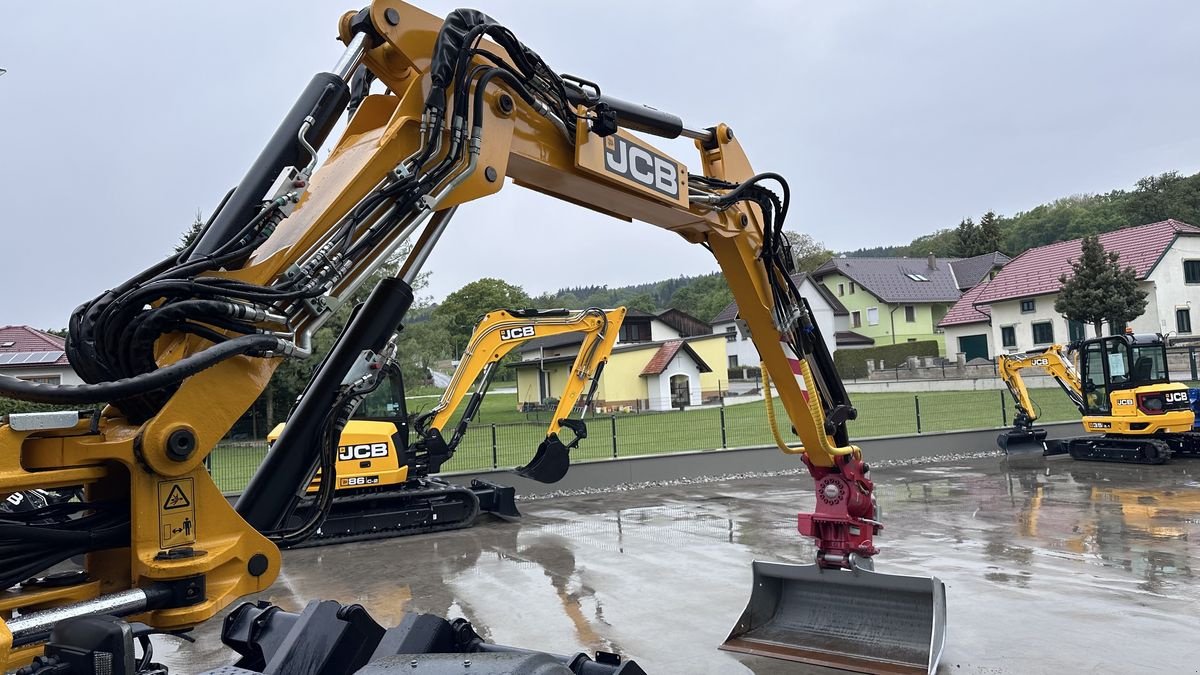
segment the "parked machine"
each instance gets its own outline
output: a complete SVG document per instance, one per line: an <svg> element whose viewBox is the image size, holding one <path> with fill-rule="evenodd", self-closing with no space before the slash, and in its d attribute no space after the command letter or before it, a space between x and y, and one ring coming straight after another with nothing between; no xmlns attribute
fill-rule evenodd
<svg viewBox="0 0 1200 675"><path fill-rule="evenodd" d="M1068 454L1077 460L1162 464L1173 456L1200 456L1200 435L1193 431L1195 419L1186 385L1170 382L1164 340L1158 334L1126 334L1085 340L1072 344L1069 350L1060 345L1023 354L998 356L998 370L1016 404L1013 428L999 435L997 444L1009 454ZM1033 427L1038 415L1022 376L1030 368L1041 368L1051 375L1081 413L1083 427L1091 435L1046 442L1046 430ZM1070 354L1079 354L1078 370Z"/></svg>
<svg viewBox="0 0 1200 675"><path fill-rule="evenodd" d="M189 247L82 305L71 318L66 349L83 386L48 385L0 377L0 396L63 405L109 404L102 412L11 415L0 426L0 493L85 485L84 512L58 525L34 526L30 518L4 517L0 531L0 666L9 670L36 659L32 673L162 673L134 646L153 631L178 631L212 618L242 596L269 588L283 564L278 545L302 541L321 529L335 504L335 480L321 480L315 496L306 491L314 474L335 477L339 437L362 397L380 386L381 370L362 366L387 357L390 339L413 302L412 284L461 204L491 196L510 182L605 214L659 226L711 251L722 270L783 411L770 419L782 452L797 454L815 481L816 510L799 515L799 530L816 541L813 565L756 564L753 596L725 648L875 672L934 672L945 640L945 586L937 579L872 572L875 536L883 529L864 453L849 441L847 422L856 416L812 313L792 279L794 261L783 227L792 200L787 182L777 173L756 173L730 125L693 128L665 111L613 98L587 79L558 74L509 30L481 12L459 9L441 20L397 0L376 0L368 8L342 16L339 34L347 49L332 70L315 75L254 164ZM387 631L361 606L315 600L299 614L263 602L236 607L225 619L221 639L242 657L228 673L464 672L556 673L637 675L642 669L614 654L566 656L488 644L464 621L411 613ZM323 359L235 508L226 501L203 466L204 458L263 390L283 359L309 357L313 332L406 241L412 246L396 275L378 282ZM26 583L28 568L51 570L75 550L88 553L83 571L66 583ZM694 139L700 165L693 170L631 132ZM318 170L318 150L346 111L351 120ZM561 226L531 214L530 226L542 242ZM719 99L727 106L763 106L741 93ZM304 502L312 517L297 525L294 512ZM647 61L648 68L680 69L669 61ZM439 429L437 415L415 431ZM779 133L790 124L781 109Z"/></svg>
<svg viewBox="0 0 1200 675"><path fill-rule="evenodd" d="M308 546L447 530L470 526L481 512L508 518L519 517L513 488L475 479L467 488L433 476L451 459L478 411L501 359L518 345L537 338L580 332L583 339L545 437L527 465L516 470L519 475L544 483L558 482L569 470L569 454L587 434L586 415L625 314L625 308L591 310L497 310L489 313L477 324L448 387L433 408L410 419L400 365L384 354L365 353L351 377L356 378L368 370L378 370L375 389L367 394L341 432L337 449L335 497L318 531L292 546ZM309 499L302 500L292 515L294 527L312 518L323 475L318 472L308 486ZM444 435L456 409L471 394L452 432ZM286 426L280 423L267 437L274 444ZM583 395L582 415L572 415ZM571 432L570 439L559 438L563 428Z"/></svg>

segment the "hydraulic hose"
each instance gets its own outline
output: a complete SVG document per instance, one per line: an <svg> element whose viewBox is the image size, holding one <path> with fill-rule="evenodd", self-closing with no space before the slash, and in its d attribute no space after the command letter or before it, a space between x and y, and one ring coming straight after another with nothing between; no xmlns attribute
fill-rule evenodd
<svg viewBox="0 0 1200 675"><path fill-rule="evenodd" d="M34 383L8 376L0 376L0 396L37 403L56 404L94 404L123 399L168 387L233 356L266 351L282 351L284 344L280 339L266 335L248 335L232 339L154 371L132 377L104 383L79 385L55 385Z"/></svg>

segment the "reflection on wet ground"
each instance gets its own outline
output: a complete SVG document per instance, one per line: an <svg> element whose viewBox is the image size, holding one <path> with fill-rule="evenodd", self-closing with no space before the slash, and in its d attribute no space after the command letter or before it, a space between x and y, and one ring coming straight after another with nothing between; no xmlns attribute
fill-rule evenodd
<svg viewBox="0 0 1200 675"><path fill-rule="evenodd" d="M284 576L262 597L294 610L317 597L364 604L383 625L393 625L406 610L466 617L493 641L563 653L603 649L633 656L651 673L800 673L833 671L716 651L748 599L751 559L806 563L815 552L795 531L795 512L812 508L811 480L793 476L594 495L525 504L521 523L484 522L473 529L427 536L286 552ZM948 586L949 633L941 672L994 673L1104 672L1195 672L1200 662L1200 594L1192 578L1200 557L1193 543L1200 534L1200 462L1140 467L1056 460L1015 468L996 458L949 464L880 469L874 473L886 528L879 540L878 571L939 576ZM180 672L193 672L232 661L218 642L219 622L213 620L197 631L199 642L170 657ZM156 655L174 649L164 643Z"/></svg>

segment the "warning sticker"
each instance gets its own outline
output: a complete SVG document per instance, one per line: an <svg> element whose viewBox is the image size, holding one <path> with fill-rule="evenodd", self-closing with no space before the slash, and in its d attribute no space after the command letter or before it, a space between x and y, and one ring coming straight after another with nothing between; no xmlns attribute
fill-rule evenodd
<svg viewBox="0 0 1200 675"><path fill-rule="evenodd" d="M160 547L163 549L196 543L194 484L192 477L168 481L159 481L158 486L160 534Z"/></svg>

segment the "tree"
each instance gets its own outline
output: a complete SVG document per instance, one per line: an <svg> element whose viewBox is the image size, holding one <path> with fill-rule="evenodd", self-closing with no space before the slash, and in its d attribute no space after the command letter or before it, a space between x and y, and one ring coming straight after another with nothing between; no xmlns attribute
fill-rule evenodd
<svg viewBox="0 0 1200 675"><path fill-rule="evenodd" d="M494 278L483 278L468 284L448 295L445 299L433 312L433 317L443 323L452 338L462 344L468 339L474 327L482 315L496 309L524 308L530 306L531 300L522 288Z"/></svg>
<svg viewBox="0 0 1200 675"><path fill-rule="evenodd" d="M979 239L979 229L972 219L968 217L959 224L955 230L955 238L953 255L960 257L970 257L976 255Z"/></svg>
<svg viewBox="0 0 1200 675"><path fill-rule="evenodd" d="M999 217L990 210L981 217L976 235L975 255L981 255L1001 250L1001 235Z"/></svg>
<svg viewBox="0 0 1200 675"><path fill-rule="evenodd" d="M656 305L652 297L647 293L640 293L633 296L623 303L629 310L638 310L650 313L654 313L656 309Z"/></svg>
<svg viewBox="0 0 1200 675"><path fill-rule="evenodd" d="M1147 293L1139 288L1136 271L1130 266L1121 268L1118 253L1105 251L1096 234L1083 238L1081 257L1071 262L1072 274L1060 276L1061 289L1055 302L1055 310L1069 319L1093 324L1097 335L1102 335L1102 323L1107 320L1112 325L1123 325L1138 317L1145 311Z"/></svg>
<svg viewBox="0 0 1200 675"><path fill-rule="evenodd" d="M820 242L814 239L810 234L791 231L785 231L784 234L789 243L796 266L798 272L811 272L815 270L834 256L833 252L829 250Z"/></svg>
<svg viewBox="0 0 1200 675"><path fill-rule="evenodd" d="M693 283L683 287L674 293L668 303L668 307L678 309L706 321L711 320L733 300L732 295L723 276L719 275L713 275L699 279Z"/></svg>
<svg viewBox="0 0 1200 675"><path fill-rule="evenodd" d="M205 225L205 223L202 217L201 211L197 209L194 221L184 233L174 248L174 253L180 253L189 246L199 236Z"/></svg>

